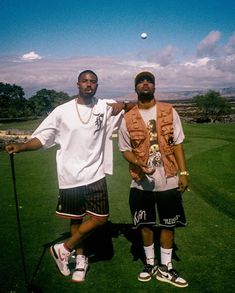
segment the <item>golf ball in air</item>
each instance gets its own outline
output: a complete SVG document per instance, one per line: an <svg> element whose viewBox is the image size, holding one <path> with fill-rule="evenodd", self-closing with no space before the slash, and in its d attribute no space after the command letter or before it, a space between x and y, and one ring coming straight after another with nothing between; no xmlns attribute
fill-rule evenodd
<svg viewBox="0 0 235 293"><path fill-rule="evenodd" d="M146 39L147 37L147 33L143 32L141 35L142 40L143 39Z"/></svg>

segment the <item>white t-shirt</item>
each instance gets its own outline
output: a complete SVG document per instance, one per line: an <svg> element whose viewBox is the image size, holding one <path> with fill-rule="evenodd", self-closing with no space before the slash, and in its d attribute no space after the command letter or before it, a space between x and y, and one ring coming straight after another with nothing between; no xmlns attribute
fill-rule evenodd
<svg viewBox="0 0 235 293"><path fill-rule="evenodd" d="M155 168L155 172L151 175L147 175L139 182L132 180L131 187L136 188L143 190L154 191L162 191L172 189L178 187L178 176L166 178L164 168L161 159L161 153L160 153L157 141L156 119L157 115L156 106L146 110L142 110L141 108L140 113L149 131L150 135L150 145L148 165ZM129 133L127 129L125 119L123 119L119 131L119 147L120 151L132 151ZM174 140L174 144L178 144L182 143L184 139L184 135L180 119L176 111L173 108L173 118Z"/></svg>
<svg viewBox="0 0 235 293"><path fill-rule="evenodd" d="M114 129L119 127L123 114L122 112L115 116L111 116L112 108L106 104L116 102L113 100L93 98L94 106L77 104L75 99L68 102L55 108L33 133L32 137L38 138L41 142L44 148L49 148L55 145L57 146L56 163L57 161L57 172L59 188L64 189L90 184L102 178L107 174L112 174L112 157L113 153L111 136ZM86 124L82 123L83 120Z"/></svg>

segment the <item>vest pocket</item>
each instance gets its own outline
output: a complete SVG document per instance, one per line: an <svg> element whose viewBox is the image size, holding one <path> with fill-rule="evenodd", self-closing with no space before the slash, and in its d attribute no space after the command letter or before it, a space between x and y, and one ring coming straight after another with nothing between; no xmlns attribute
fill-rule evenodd
<svg viewBox="0 0 235 293"><path fill-rule="evenodd" d="M130 136L131 136L132 146L134 148L136 148L140 146L141 144L145 139L145 135L143 131L138 130L136 131L131 131Z"/></svg>

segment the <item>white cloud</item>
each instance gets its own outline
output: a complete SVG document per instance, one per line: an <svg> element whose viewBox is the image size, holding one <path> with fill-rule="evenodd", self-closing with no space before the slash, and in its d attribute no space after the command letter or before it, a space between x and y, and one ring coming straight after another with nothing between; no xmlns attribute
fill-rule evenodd
<svg viewBox="0 0 235 293"><path fill-rule="evenodd" d="M228 56L230 54L235 54L235 31L229 39L228 43L226 44L224 50L225 48L225 52Z"/></svg>
<svg viewBox="0 0 235 293"><path fill-rule="evenodd" d="M125 65L130 66L134 68L136 68L134 67L144 69L147 68L151 68L156 69L160 67L160 64L152 62L145 61L133 60L127 60L123 61L117 61L117 63L121 65Z"/></svg>
<svg viewBox="0 0 235 293"><path fill-rule="evenodd" d="M95 71L99 78L99 85L97 96L106 97L124 96L134 91L134 78L136 74L143 70L147 70L153 72L156 77L157 92L164 91L191 89L217 89L223 87L235 86L235 32L230 38L224 47L221 47L221 55L209 55L213 48L218 48L218 42L220 38L220 34L217 30L211 33L197 46L201 49L202 56L198 56L195 49L195 56L184 56L184 59L177 61L175 56L176 48L169 46L157 52L146 52L145 59L136 57L119 58L103 57L82 57L62 59L50 59L43 58L34 52L24 54L24 58L15 62L16 58L0 58L0 82L15 84L22 86L28 96L30 96L42 88L53 89L66 92L71 95L77 94L77 88L76 83L79 72L86 69L91 69ZM37 62L27 62L36 58Z"/></svg>
<svg viewBox="0 0 235 293"><path fill-rule="evenodd" d="M235 54L231 54L233 55L226 56L222 58L217 59L214 63L214 66L221 71L225 73L227 72L228 74L230 73L234 73L235 75ZM235 86L235 83L234 84Z"/></svg>
<svg viewBox="0 0 235 293"><path fill-rule="evenodd" d="M219 39L220 41L221 36L221 32L217 31L211 31L199 44L197 48L197 55L198 57L215 56L219 53L218 44Z"/></svg>
<svg viewBox="0 0 235 293"><path fill-rule="evenodd" d="M42 57L33 51L32 51L28 53L27 53L23 55L22 54L21 60L27 61L38 60L42 59Z"/></svg>
<svg viewBox="0 0 235 293"><path fill-rule="evenodd" d="M164 48L158 53L156 55L156 59L154 60L157 60L161 66L166 66L172 63L173 60L174 62L175 56L175 50L173 46L169 45Z"/></svg>
<svg viewBox="0 0 235 293"><path fill-rule="evenodd" d="M213 60L213 59L206 57L202 58L199 58L195 60L192 61L188 61L183 64L186 66L199 67L207 65L209 61Z"/></svg>
<svg viewBox="0 0 235 293"><path fill-rule="evenodd" d="M174 62L175 58L176 49L171 45L168 45L160 50L150 51L149 52L145 51L146 52L140 52L138 56L136 57L141 57L145 56L148 63L154 63L154 67L159 66L167 66L173 62Z"/></svg>

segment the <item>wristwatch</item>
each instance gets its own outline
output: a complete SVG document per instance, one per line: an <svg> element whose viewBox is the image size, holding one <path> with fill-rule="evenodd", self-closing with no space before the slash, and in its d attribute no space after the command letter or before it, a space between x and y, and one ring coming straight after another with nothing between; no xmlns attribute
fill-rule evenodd
<svg viewBox="0 0 235 293"><path fill-rule="evenodd" d="M178 175L183 176L189 176L189 173L186 171L182 171L178 173L180 174Z"/></svg>
<svg viewBox="0 0 235 293"><path fill-rule="evenodd" d="M127 100L126 100L122 103L124 103L124 110L126 113L128 105L129 101Z"/></svg>

